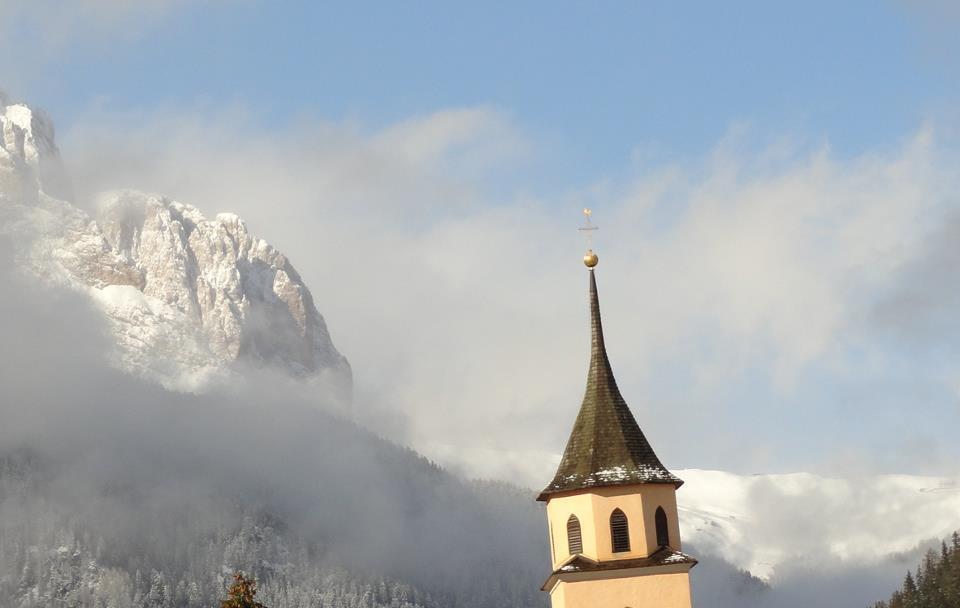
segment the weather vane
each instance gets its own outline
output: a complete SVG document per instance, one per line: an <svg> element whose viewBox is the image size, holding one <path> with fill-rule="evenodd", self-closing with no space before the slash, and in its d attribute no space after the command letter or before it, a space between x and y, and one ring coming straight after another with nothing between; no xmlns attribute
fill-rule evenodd
<svg viewBox="0 0 960 608"><path fill-rule="evenodd" d="M597 255L592 251L593 232L600 229L591 222L592 211L588 208L584 208L583 213L585 217L585 224L577 229L585 234L587 243L587 251L583 258L584 263L588 268L592 269L597 265L599 260Z"/></svg>

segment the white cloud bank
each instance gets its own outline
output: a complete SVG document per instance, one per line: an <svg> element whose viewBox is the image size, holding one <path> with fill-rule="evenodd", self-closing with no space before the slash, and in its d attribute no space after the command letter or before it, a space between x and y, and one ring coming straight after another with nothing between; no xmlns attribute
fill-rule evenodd
<svg viewBox="0 0 960 608"><path fill-rule="evenodd" d="M288 255L310 284L338 346L353 362L362 400L387 404L407 417L405 430L389 415L380 429L467 470L538 486L564 441L582 393L587 354L586 275L578 260L582 246L575 230L582 205L595 206L601 260L598 275L611 355L624 393L663 458L672 465L716 468L777 466L779 433L757 428L745 443L744 421L773 406L734 395L746 384L773 395L791 395L812 364L843 377L862 373L880 347L873 341L872 310L901 282L903 269L926 258L928 238L955 208L956 170L928 127L886 152L839 160L827 146L750 150L732 133L702 164L656 168L629 180L567 193L556 202L521 194L502 196L504 176L537 150L504 115L490 108L455 109L421 117L378 132L365 132L356 125L299 123L289 126L251 110L172 109L151 114L92 116L66 136L62 148L82 195L101 188L136 187L162 192L211 212L234 211ZM841 413L831 424L856 430L858 421ZM865 355L862 362L845 355L850 347Z"/></svg>
<svg viewBox="0 0 960 608"><path fill-rule="evenodd" d="M960 508L960 487L956 478L890 475L842 479L803 474L740 476L718 471L684 470L677 473L687 482L679 494L683 538L708 554L719 556L759 577L772 581L776 586L800 572L824 572L856 566L875 566L897 555L909 554L921 543L947 538L957 527L956 514Z"/></svg>

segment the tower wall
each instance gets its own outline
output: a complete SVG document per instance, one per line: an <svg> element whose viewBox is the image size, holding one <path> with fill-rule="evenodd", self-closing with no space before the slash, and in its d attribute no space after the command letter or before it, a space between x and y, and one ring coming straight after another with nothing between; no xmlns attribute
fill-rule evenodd
<svg viewBox="0 0 960 608"><path fill-rule="evenodd" d="M552 608L691 608L692 604L688 572L660 572L648 574L624 573L617 577L606 574L597 573L592 575L582 574L575 580L558 582L550 592Z"/></svg>
<svg viewBox="0 0 960 608"><path fill-rule="evenodd" d="M567 540L567 522L571 514L580 520L583 555L597 561L646 557L657 550L655 522L656 509L662 506L667 516L671 549L681 550L680 535L675 490L672 484L638 484L595 488L591 490L552 497L547 503L547 512L552 535L553 565L554 570L570 557ZM610 515L617 507L627 516L631 551L613 553L610 529Z"/></svg>

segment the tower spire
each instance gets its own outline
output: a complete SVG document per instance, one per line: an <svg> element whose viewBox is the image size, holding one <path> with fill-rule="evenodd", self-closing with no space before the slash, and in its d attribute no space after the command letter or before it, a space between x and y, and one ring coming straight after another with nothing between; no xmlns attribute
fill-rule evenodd
<svg viewBox="0 0 960 608"><path fill-rule="evenodd" d="M619 391L606 350L595 270L598 260L589 241L584 261L589 273L589 306L591 339L590 360L583 400L556 474L536 499L546 503L553 571L540 589L550 593L552 608L595 608L599 606L659 606L663 608L692 608L688 571L698 562L681 551L676 490L683 482L663 467ZM590 223L590 209L584 209L586 234L589 239L596 227Z"/></svg>
<svg viewBox="0 0 960 608"><path fill-rule="evenodd" d="M679 487L683 482L664 467L648 442L619 391L606 351L594 265L588 264L591 332L591 355L584 398L554 480L539 494L538 500L546 500L552 494L583 488L644 483L665 483Z"/></svg>

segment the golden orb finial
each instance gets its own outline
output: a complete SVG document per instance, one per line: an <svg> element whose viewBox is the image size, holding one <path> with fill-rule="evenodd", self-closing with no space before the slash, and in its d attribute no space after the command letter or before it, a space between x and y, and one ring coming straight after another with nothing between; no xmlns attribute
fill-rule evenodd
<svg viewBox="0 0 960 608"><path fill-rule="evenodd" d="M584 208L583 213L585 217L585 224L578 229L584 233L587 238L587 242L588 248L586 253L583 258L584 263L589 269L593 269L598 263L599 259L592 249L592 233L599 228L592 224L591 220L592 210L588 208Z"/></svg>
<svg viewBox="0 0 960 608"><path fill-rule="evenodd" d="M599 260L598 256L594 253L592 249L588 249L586 253L583 258L584 263L588 268L592 269L597 266Z"/></svg>

